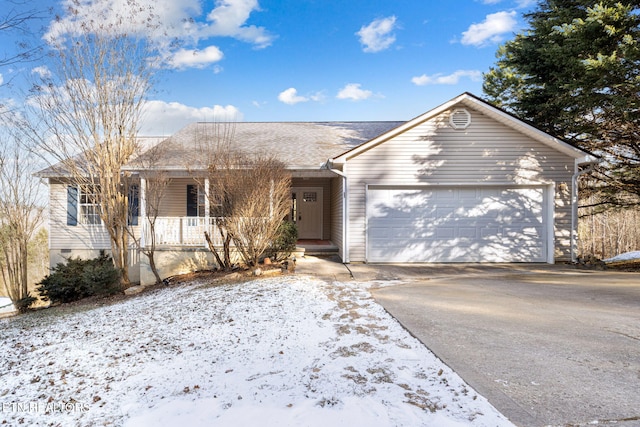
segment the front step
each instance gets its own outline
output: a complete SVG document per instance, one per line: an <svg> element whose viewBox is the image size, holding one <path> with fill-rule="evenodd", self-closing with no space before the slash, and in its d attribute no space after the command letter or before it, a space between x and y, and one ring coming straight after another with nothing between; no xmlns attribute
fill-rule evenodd
<svg viewBox="0 0 640 427"><path fill-rule="evenodd" d="M302 257L306 255L315 256L326 256L337 255L339 248L330 241L326 240L299 240L296 246L296 250L292 253L296 256Z"/></svg>

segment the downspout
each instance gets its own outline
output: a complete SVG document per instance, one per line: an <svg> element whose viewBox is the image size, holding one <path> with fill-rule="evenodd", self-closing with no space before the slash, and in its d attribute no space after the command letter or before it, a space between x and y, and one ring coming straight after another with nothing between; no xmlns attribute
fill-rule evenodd
<svg viewBox="0 0 640 427"><path fill-rule="evenodd" d="M343 253L344 257L343 262L345 264L350 262L349 257L348 238L347 240L348 232L348 197L347 176L341 171L333 168L333 163L328 160L327 165L329 170L337 175L342 177L343 181L343 190L342 194L343 200L343 209L342 216L343 232L342 241Z"/></svg>
<svg viewBox="0 0 640 427"><path fill-rule="evenodd" d="M578 214L578 178L582 175L591 172L599 161L591 161L579 163L577 158L575 163L575 172L572 177L572 193L571 197L572 215L570 243L570 247L571 263L577 263L577 256L576 252L577 244ZM587 169L580 170L580 165L587 165Z"/></svg>

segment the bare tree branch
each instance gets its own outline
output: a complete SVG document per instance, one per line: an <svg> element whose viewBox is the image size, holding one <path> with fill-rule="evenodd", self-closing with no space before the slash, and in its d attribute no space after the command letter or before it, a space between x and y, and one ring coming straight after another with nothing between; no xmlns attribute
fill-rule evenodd
<svg viewBox="0 0 640 427"><path fill-rule="evenodd" d="M148 61L151 49L146 40L129 35L116 25L101 25L98 16L96 22L83 24L81 33L71 32L59 40L53 58L52 75L33 87L28 105L32 106L27 121L18 124L30 141L32 150L53 164L52 169L73 184L95 195L101 221L110 238L112 255L115 265L122 273L123 287L129 286L128 264L129 235L127 231L129 177L121 172L121 167L128 162L138 150L137 133L144 103L149 90L154 69Z"/></svg>

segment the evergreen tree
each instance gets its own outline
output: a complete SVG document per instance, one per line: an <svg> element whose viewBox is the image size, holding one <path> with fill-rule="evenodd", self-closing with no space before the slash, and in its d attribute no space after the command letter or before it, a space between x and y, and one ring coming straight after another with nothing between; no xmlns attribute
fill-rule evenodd
<svg viewBox="0 0 640 427"><path fill-rule="evenodd" d="M599 190L602 205L624 205L639 202L640 196L640 1L545 0L540 2L536 10L524 16L530 27L499 48L496 66L484 75L483 89L489 100L549 133L563 138L602 157L604 161L593 174L593 189Z"/></svg>

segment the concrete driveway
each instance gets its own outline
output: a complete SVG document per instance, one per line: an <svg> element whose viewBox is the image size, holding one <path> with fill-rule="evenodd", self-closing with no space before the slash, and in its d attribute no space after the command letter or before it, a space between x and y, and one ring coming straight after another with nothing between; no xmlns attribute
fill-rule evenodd
<svg viewBox="0 0 640 427"><path fill-rule="evenodd" d="M521 426L575 426L598 425L640 426L640 274L577 270L569 267L545 265L439 266L394 266L348 265L356 280L380 280L399 279L403 284L382 287L374 291L375 299L421 341L515 424Z"/></svg>

